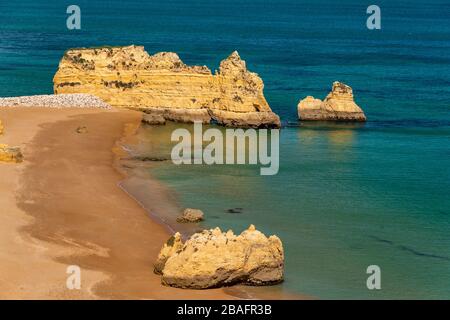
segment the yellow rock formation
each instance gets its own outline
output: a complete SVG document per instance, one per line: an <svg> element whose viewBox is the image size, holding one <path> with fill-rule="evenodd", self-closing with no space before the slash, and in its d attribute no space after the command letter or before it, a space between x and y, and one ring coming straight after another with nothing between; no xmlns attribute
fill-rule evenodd
<svg viewBox="0 0 450 320"><path fill-rule="evenodd" d="M249 285L267 285L282 282L284 275L284 252L281 240L275 236L267 237L252 225L239 235L235 235L231 230L225 233L218 228L194 234L183 244L178 233L168 244L164 244L155 266L155 272L162 274L162 282L167 285L181 288L204 289L241 283Z"/></svg>
<svg viewBox="0 0 450 320"><path fill-rule="evenodd" d="M112 106L140 109L149 114L156 110L161 115L161 109L168 120L189 121L199 120L207 123L212 119L223 125L259 127L280 127L279 117L272 112L263 94L264 83L258 75L247 70L245 63L235 51L226 59L221 62L219 71L214 76L206 66L189 66L183 63L176 53L164 52L150 56L141 46L76 49L68 50L60 62L58 70L54 77L54 94L67 93L89 93L99 97ZM251 120L247 125L247 117Z"/></svg>
<svg viewBox="0 0 450 320"><path fill-rule="evenodd" d="M4 144L0 144L0 162L4 162L17 163L22 162L23 158L20 148L16 147L10 147Z"/></svg>
<svg viewBox="0 0 450 320"><path fill-rule="evenodd" d="M322 120L345 121L367 121L363 111L354 101L353 91L351 87L339 82L334 82L333 85L332 90L324 100L316 99L310 95L298 103L298 113L300 120Z"/></svg>
<svg viewBox="0 0 450 320"><path fill-rule="evenodd" d="M163 246L154 265L154 272L157 274L162 274L163 270L168 258L175 254L175 253L180 251L183 247L183 243L181 239L181 234L177 232L177 233L168 240Z"/></svg>

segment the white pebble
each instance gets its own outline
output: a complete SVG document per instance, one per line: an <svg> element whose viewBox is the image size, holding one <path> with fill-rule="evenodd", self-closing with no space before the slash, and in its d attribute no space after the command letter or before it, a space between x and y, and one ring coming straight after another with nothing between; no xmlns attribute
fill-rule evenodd
<svg viewBox="0 0 450 320"><path fill-rule="evenodd" d="M0 98L0 107L36 107L59 108L95 108L110 109L112 107L99 98L93 95L87 94L59 94L57 95L38 95L32 96L10 97Z"/></svg>

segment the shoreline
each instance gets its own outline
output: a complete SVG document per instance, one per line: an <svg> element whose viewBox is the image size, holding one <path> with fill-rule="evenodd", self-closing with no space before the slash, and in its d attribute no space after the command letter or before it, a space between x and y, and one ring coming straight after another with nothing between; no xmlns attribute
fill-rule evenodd
<svg viewBox="0 0 450 320"><path fill-rule="evenodd" d="M116 152L117 157L115 163L115 167L125 178L119 183L119 187L126 193L144 209L152 221L160 225L173 235L176 231L180 233L185 241L194 233L204 230L202 226L197 224L181 223L177 222L177 218L184 209L180 203L176 191L171 189L162 182L155 178L152 172L156 163L138 160L141 155L134 146L138 142L139 130L142 126L138 126L134 132L126 136L118 142L119 152ZM234 286L218 288L233 298L243 299L296 300L306 300L317 299L316 297L290 292L278 285L268 286L258 286L232 285ZM132 155L137 156L137 160L129 159ZM241 230L233 230L237 232L241 232ZM135 153L130 154L133 150Z"/></svg>
<svg viewBox="0 0 450 320"><path fill-rule="evenodd" d="M0 174L6 178L0 184L1 197L0 203L8 212L1 217L3 222L0 231L0 298L9 299L225 299L300 299L305 298L264 287L237 286L206 290L187 290L163 286L158 275L153 274L153 264L162 245L171 236L166 223L144 205L139 200L125 185L132 178L121 166L119 158L127 153L122 147L126 141L132 141L140 125L141 113L137 111L65 108L55 109L36 107L1 107L0 117L5 127L5 133L0 138L1 142L22 147L24 162L20 164L0 164ZM71 264L81 267L82 290L67 290L66 283L68 276L66 270ZM144 181L160 187L158 195L172 196L156 178ZM170 204L170 200L156 197L159 201L152 201L156 208ZM80 126L88 128L84 134L76 131Z"/></svg>

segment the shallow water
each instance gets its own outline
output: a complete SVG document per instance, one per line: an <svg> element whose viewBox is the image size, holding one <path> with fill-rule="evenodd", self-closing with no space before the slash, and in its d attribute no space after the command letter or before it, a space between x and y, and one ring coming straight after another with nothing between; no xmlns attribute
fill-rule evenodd
<svg viewBox="0 0 450 320"><path fill-rule="evenodd" d="M450 171L450 4L447 0L377 1L382 11L382 30L370 31L365 27L367 3L359 1L303 1L293 0L271 1L206 1L76 1L82 11L82 31L66 30L66 4L59 1L38 1L24 0L19 2L0 2L0 96L10 96L51 93L53 76L64 51L70 47L112 45L143 44L149 52L176 51L187 64L206 65L215 70L221 59L237 49L252 71L259 72L265 83L265 94L273 110L280 114L284 123L293 125L281 130L281 173L272 177L261 177L257 167L241 166L195 166L175 167L168 162L157 162L152 172L177 193L180 206L199 207L207 213L206 227L219 226L241 230L253 223L266 233L279 235L284 241L287 259L285 288L323 298L450 298ZM353 86L357 103L363 107L369 119L367 124L358 126L310 124L297 127L296 106L299 99L311 94L323 99L336 79ZM173 127L142 129L138 149L143 154L168 154L170 147L168 136ZM382 272L382 291L367 291L365 269L372 264L380 265ZM226 209L243 208L242 214L229 214Z"/></svg>
<svg viewBox="0 0 450 320"><path fill-rule="evenodd" d="M283 240L286 252L286 281L283 285L287 290L325 298L440 298L449 296L450 264L450 225L449 221L450 159L444 155L449 151L443 137L450 138L450 128L401 128L373 125L320 125L282 129L280 143L280 173L275 176L260 176L258 166L194 165L175 166L170 161L152 162L151 174L175 191L181 207L201 208L206 214L206 220L200 227L220 227L225 230L230 228L239 232L252 223L267 234L277 234ZM139 134L141 144L133 147L137 153L151 157L170 158L170 133L180 125L170 125L157 127L143 127ZM366 268L370 265L380 265L382 272L382 290L377 292L366 290ZM173 224L177 211L171 211L167 220Z"/></svg>

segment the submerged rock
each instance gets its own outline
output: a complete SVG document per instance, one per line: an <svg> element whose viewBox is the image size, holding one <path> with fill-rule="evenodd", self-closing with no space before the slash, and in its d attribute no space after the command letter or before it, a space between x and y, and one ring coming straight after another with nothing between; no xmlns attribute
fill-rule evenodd
<svg viewBox="0 0 450 320"><path fill-rule="evenodd" d="M218 228L194 234L181 248L177 245L178 250L169 250L166 244L159 254L165 259L158 258L158 270L162 270L162 283L169 286L183 288L202 289L233 285L239 283L249 285L271 285L283 281L284 271L284 253L281 240L275 236L267 237L253 226L239 235L235 235L231 230L225 233ZM164 266L160 263L165 260ZM170 251L171 255L166 259Z"/></svg>
<svg viewBox="0 0 450 320"><path fill-rule="evenodd" d="M317 99L311 96L309 96L299 102L298 109L298 115L301 120L308 120L325 121L329 120L336 121L366 121L366 117L362 109L354 102L354 98L352 88L340 82L334 82L333 85L332 90L324 100Z"/></svg>
<svg viewBox="0 0 450 320"><path fill-rule="evenodd" d="M277 128L281 127L281 122L279 116L272 112L251 112L239 113L222 110L210 110L210 115L212 120L218 124L226 127L239 128Z"/></svg>
<svg viewBox="0 0 450 320"><path fill-rule="evenodd" d="M236 51L221 62L219 70L214 74L205 66L189 66L183 63L176 53L166 52L149 55L142 46L129 46L123 47L84 48L68 50L60 62L58 70L54 77L54 94L71 93L89 93L97 96L113 106L143 110L150 114L157 114L168 120L183 122L201 121L206 124L213 120L226 126L253 127L280 127L280 119L270 108L263 94L264 85L262 79L255 73L248 71L246 64Z"/></svg>
<svg viewBox="0 0 450 320"><path fill-rule="evenodd" d="M0 144L0 161L2 162L19 163L23 161L23 156L19 147L10 147L4 144Z"/></svg>
<svg viewBox="0 0 450 320"><path fill-rule="evenodd" d="M204 220L204 214L201 210L188 208L184 210L183 214L179 217L177 218L177 222L184 223L196 223Z"/></svg>
<svg viewBox="0 0 450 320"><path fill-rule="evenodd" d="M232 208L228 209L225 211L226 213L235 214L241 214L243 212L243 208L242 208L236 207L238 208Z"/></svg>
<svg viewBox="0 0 450 320"><path fill-rule="evenodd" d="M150 125L162 125L166 123L166 121L171 121L185 123L189 123L200 122L204 124L210 123L211 117L207 109L181 109L161 108L139 107L134 108L143 112L144 111L143 122Z"/></svg>
<svg viewBox="0 0 450 320"><path fill-rule="evenodd" d="M144 114L142 120L142 121L144 124L153 125L164 125L166 124L166 120L164 116L163 115L155 114Z"/></svg>

